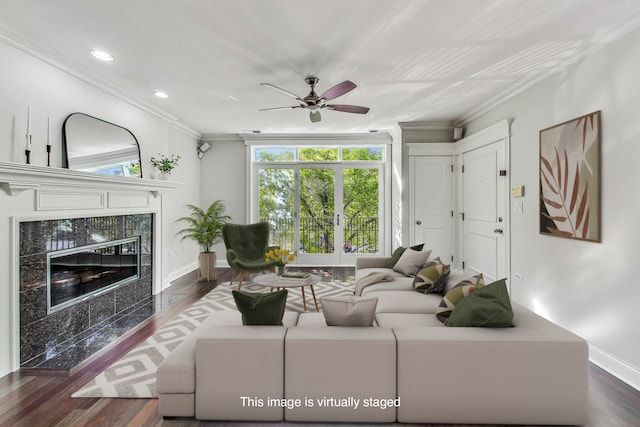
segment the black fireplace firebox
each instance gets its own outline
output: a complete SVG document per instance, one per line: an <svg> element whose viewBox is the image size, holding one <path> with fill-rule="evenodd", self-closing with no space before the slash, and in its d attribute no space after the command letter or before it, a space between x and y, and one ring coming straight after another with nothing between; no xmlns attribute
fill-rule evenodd
<svg viewBox="0 0 640 427"><path fill-rule="evenodd" d="M51 313L73 305L140 278L140 236L101 243L47 253L47 312Z"/></svg>

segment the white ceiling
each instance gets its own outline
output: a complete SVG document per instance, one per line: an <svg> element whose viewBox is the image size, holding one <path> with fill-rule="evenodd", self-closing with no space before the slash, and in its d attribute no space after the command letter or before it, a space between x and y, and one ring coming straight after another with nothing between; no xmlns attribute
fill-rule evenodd
<svg viewBox="0 0 640 427"><path fill-rule="evenodd" d="M78 75L98 83L201 134L237 133L255 129L264 132L356 132L389 129L399 122L458 123L522 89L563 68L640 25L640 1L636 0L298 0L55 0L0 0L0 38L34 53ZM296 105L294 100L259 84L266 81L304 97L309 91L303 79L310 74L319 77L318 94L347 78L359 87L333 102L371 107L367 116L323 110L321 123L311 123L304 109L258 112L262 108ZM89 56L90 49L108 50L116 59L108 64ZM172 97L164 100L152 96L154 90L166 90Z"/></svg>

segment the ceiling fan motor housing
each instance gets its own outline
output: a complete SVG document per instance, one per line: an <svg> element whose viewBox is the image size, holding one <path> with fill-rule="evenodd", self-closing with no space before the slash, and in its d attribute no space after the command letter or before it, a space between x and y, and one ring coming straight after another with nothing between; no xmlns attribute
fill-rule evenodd
<svg viewBox="0 0 640 427"><path fill-rule="evenodd" d="M311 88L310 93L305 97L303 99L304 102L309 109L314 110L317 108L318 104L321 100L315 92L315 86L320 80L316 77L309 76L304 80Z"/></svg>

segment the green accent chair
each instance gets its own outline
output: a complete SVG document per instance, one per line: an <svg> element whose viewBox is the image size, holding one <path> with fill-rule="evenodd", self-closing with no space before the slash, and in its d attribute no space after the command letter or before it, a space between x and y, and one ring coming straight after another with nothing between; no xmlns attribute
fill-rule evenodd
<svg viewBox="0 0 640 427"><path fill-rule="evenodd" d="M228 263L233 270L230 284L232 285L236 276L239 276L238 290L240 290L246 274L261 272L266 270L275 271L275 263L265 261L265 254L270 249L269 242L270 225L265 222L251 224L234 224L228 223L223 226L222 231L223 239L226 246L226 255Z"/></svg>

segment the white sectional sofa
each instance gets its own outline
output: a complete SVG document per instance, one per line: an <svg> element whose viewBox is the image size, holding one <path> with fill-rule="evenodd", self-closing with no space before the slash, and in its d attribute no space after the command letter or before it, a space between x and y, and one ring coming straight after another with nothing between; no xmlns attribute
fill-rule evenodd
<svg viewBox="0 0 640 427"><path fill-rule="evenodd" d="M384 269L386 257L366 257L357 260L356 280L374 271L385 271L394 276L393 281L371 285L362 290L362 295L378 297L375 327L349 327L327 326L322 313L285 313L284 326L241 326L240 312L215 312L160 365L157 376L160 415L167 417L194 417L198 419L324 422L476 423L491 424L549 424L580 425L587 422L588 381L588 349L585 340L513 303L514 319L512 328L446 328L434 315L443 295L423 294L413 291L413 279ZM448 280L447 290L463 277L453 274Z"/></svg>

